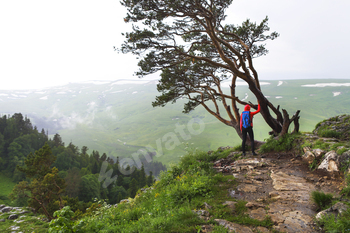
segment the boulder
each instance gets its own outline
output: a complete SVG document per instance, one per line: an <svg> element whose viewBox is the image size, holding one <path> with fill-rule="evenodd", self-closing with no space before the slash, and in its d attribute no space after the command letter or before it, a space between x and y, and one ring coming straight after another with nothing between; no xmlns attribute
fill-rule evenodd
<svg viewBox="0 0 350 233"><path fill-rule="evenodd" d="M350 150L347 151L338 156L337 160L337 164L338 164L340 168L344 168L342 167L347 166L349 165L350 155Z"/></svg>
<svg viewBox="0 0 350 233"><path fill-rule="evenodd" d="M21 215L26 214L31 212L29 211L23 211L17 214Z"/></svg>
<svg viewBox="0 0 350 233"><path fill-rule="evenodd" d="M18 215L17 214L13 214L9 216L8 219L10 220L14 220L18 218Z"/></svg>
<svg viewBox="0 0 350 233"><path fill-rule="evenodd" d="M315 159L320 159L325 153L325 151L321 149L313 149L313 150L309 147L303 147L304 155L302 155L302 159L308 163L309 164L311 164L314 160Z"/></svg>
<svg viewBox="0 0 350 233"><path fill-rule="evenodd" d="M319 220L323 217L321 216L327 215L327 216L331 214L335 215L336 218L340 213L340 215L350 207L341 202L337 202L336 204L329 208L320 212L316 215L316 219Z"/></svg>
<svg viewBox="0 0 350 233"><path fill-rule="evenodd" d="M245 205L247 208L254 209L263 208L266 206L257 202L253 201L254 202L247 202L247 204Z"/></svg>
<svg viewBox="0 0 350 233"><path fill-rule="evenodd" d="M5 207L7 206L5 205L0 205L0 210L4 208Z"/></svg>
<svg viewBox="0 0 350 233"><path fill-rule="evenodd" d="M11 207L5 207L1 209L1 212L4 213L10 212L13 208Z"/></svg>
<svg viewBox="0 0 350 233"><path fill-rule="evenodd" d="M334 150L332 150L325 154L325 158L324 159L319 166L318 169L324 169L328 171L328 172L339 171L339 168L337 162L336 163L338 155L337 154Z"/></svg>
<svg viewBox="0 0 350 233"><path fill-rule="evenodd" d="M326 152L324 150L320 149L315 149L312 151L314 155L316 158L317 159L321 158Z"/></svg>
<svg viewBox="0 0 350 233"><path fill-rule="evenodd" d="M315 131L314 129L313 133L319 136L323 136L322 132L327 131L333 131L337 133L333 135L333 136L338 138L342 140L349 140L350 134L350 115L342 115L340 116L336 116L325 120L317 125Z"/></svg>
<svg viewBox="0 0 350 233"><path fill-rule="evenodd" d="M235 211L236 208L235 204L238 202L230 201L225 201L223 204L224 206L228 206L231 211Z"/></svg>
<svg viewBox="0 0 350 233"><path fill-rule="evenodd" d="M0 219L0 222L5 222L7 220L5 219Z"/></svg>
<svg viewBox="0 0 350 233"><path fill-rule="evenodd" d="M314 161L315 157L315 155L310 151L305 151L305 153L306 154L302 155L302 159L309 164L310 164Z"/></svg>
<svg viewBox="0 0 350 233"><path fill-rule="evenodd" d="M192 210L192 212L197 214L199 217L200 218L206 221L210 220L209 219L210 214L209 211L205 210Z"/></svg>
<svg viewBox="0 0 350 233"><path fill-rule="evenodd" d="M212 209L212 205L211 207L208 203L204 202L205 209L207 210Z"/></svg>
<svg viewBox="0 0 350 233"><path fill-rule="evenodd" d="M220 225L224 227L229 231L227 232L244 233L253 233L253 232L249 227L240 225L235 223L230 222L226 220L220 219L216 219L213 221L215 221Z"/></svg>

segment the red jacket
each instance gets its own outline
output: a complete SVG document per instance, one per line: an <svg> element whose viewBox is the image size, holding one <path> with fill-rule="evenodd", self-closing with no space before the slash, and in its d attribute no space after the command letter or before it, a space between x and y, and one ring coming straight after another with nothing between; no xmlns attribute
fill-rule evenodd
<svg viewBox="0 0 350 233"><path fill-rule="evenodd" d="M253 128L253 120L252 120L254 115L260 112L260 104L258 104L258 108L257 111L253 112L250 112L251 121L251 125ZM249 105L245 105L244 110L245 111L250 111L250 107ZM242 132L242 115L241 113L240 124L240 129Z"/></svg>

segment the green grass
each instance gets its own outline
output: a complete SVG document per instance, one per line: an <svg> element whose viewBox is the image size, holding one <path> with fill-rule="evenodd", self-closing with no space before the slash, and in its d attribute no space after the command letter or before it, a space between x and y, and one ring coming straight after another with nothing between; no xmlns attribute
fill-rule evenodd
<svg viewBox="0 0 350 233"><path fill-rule="evenodd" d="M343 212L342 215L341 215L336 218L333 214L327 215L322 216L321 220L319 222L318 220L318 225L322 227L325 232L339 232L343 233L348 232L350 231L350 207L349 209Z"/></svg>
<svg viewBox="0 0 350 233"><path fill-rule="evenodd" d="M48 229L49 225L49 223L41 220L45 218L45 216L43 215L36 215L32 213L27 213L27 214L20 216L18 219L14 220L6 220L5 222L1 222L0 225L0 232L15 232L32 233L32 232L39 233L46 233ZM13 212L8 212L10 213L6 213L0 214L0 219L7 219L10 214L13 214ZM19 227L17 231L11 229Z"/></svg>
<svg viewBox="0 0 350 233"><path fill-rule="evenodd" d="M17 184L13 182L11 178L9 178L1 173L0 174L0 204L10 204L10 200L9 200L8 196L11 192L13 188L13 187Z"/></svg>
<svg viewBox="0 0 350 233"><path fill-rule="evenodd" d="M213 170L211 162L218 158L227 157L233 150L219 150L209 154L198 150L190 152L181 158L179 164L174 166L167 172L162 173L158 182L150 189L138 195L128 203L119 204L116 208L101 202L100 207L93 213L85 215L82 219L74 221L75 227L80 224L82 232L175 232L198 232L201 226L207 224L205 221L198 217L197 210L205 210L204 202L208 203L212 208L208 210L212 217L208 223L214 225L215 232L227 232L227 230L219 226L213 219L219 218L250 226L263 226L271 229L272 223L268 217L263 222L250 218L247 214L246 202L236 200L227 195L227 190L237 185L233 176L226 176ZM222 203L230 201L237 201L236 209L234 213L226 206Z"/></svg>
<svg viewBox="0 0 350 233"><path fill-rule="evenodd" d="M268 139L267 139L265 144L261 145L260 150L261 153L274 152L278 152L287 151L296 150L297 146L299 142L296 140L299 139L301 136L301 134L285 134L285 135L276 140L272 137L271 137Z"/></svg>
<svg viewBox="0 0 350 233"><path fill-rule="evenodd" d="M326 232L350 232L350 208L349 208L341 214L336 216L332 213L322 216L316 223ZM327 194L320 192L314 191L311 195L312 199L320 209L325 209L329 207L337 201L339 201L339 198L333 198L333 194ZM350 175L349 173L345 175L345 186L340 193L346 197L346 198L350 197ZM350 203L345 203L348 205Z"/></svg>

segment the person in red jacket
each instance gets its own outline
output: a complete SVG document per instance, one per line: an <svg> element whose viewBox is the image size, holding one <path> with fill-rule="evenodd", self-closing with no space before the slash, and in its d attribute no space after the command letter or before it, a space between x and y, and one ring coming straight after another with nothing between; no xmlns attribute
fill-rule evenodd
<svg viewBox="0 0 350 233"><path fill-rule="evenodd" d="M244 110L241 115L240 122L240 129L242 133L243 137L242 142L242 147L243 155L245 155L245 147L247 135L248 134L251 141L251 147L253 155L258 155L255 153L254 146L254 135L252 127L253 127L253 122L252 120L254 115L260 112L260 105L258 102L258 107L257 111L251 112L250 111L250 107L249 105L245 105ZM248 114L249 118L248 118L244 115Z"/></svg>

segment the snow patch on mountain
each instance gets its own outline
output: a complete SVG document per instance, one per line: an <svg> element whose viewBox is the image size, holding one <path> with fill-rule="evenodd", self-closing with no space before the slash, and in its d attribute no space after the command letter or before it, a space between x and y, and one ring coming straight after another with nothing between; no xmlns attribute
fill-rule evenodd
<svg viewBox="0 0 350 233"><path fill-rule="evenodd" d="M350 85L350 83L315 83L317 84L312 84L300 85L303 87L326 87L328 86L333 87L337 87L344 86L349 87Z"/></svg>

